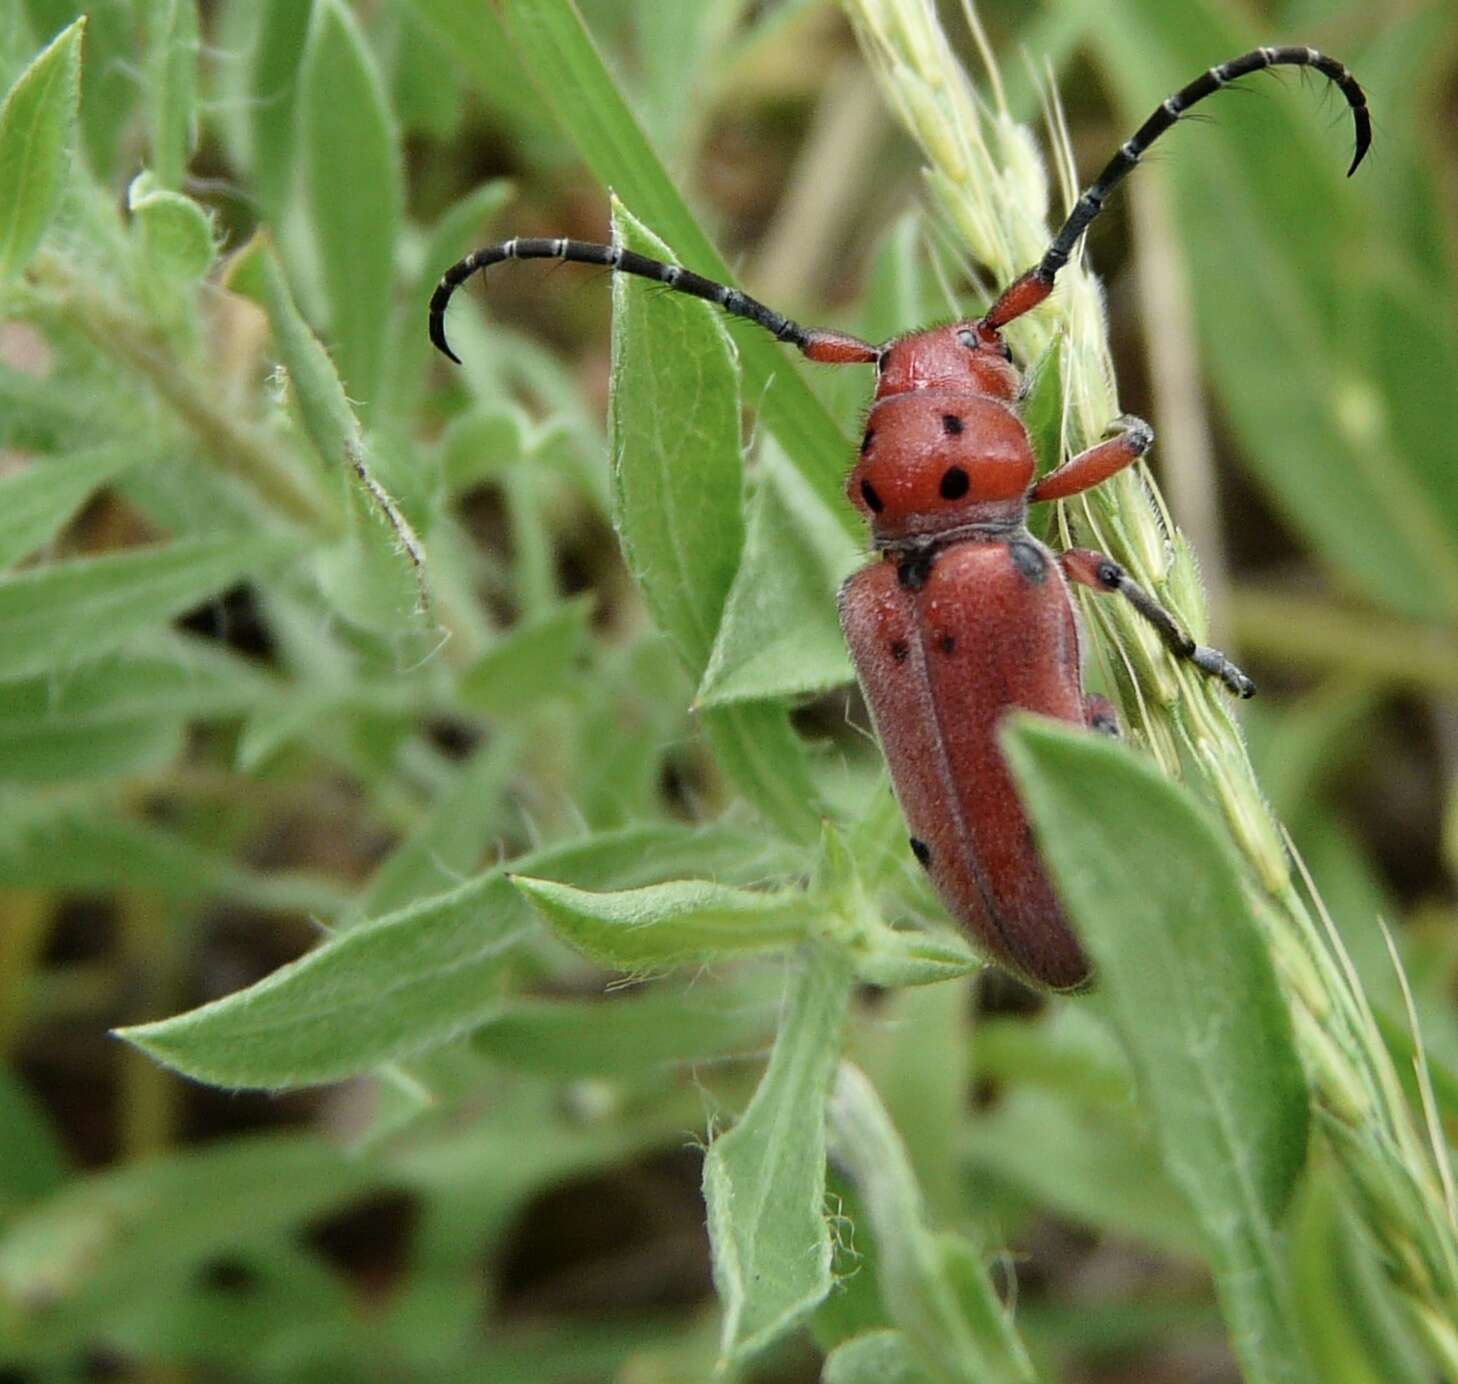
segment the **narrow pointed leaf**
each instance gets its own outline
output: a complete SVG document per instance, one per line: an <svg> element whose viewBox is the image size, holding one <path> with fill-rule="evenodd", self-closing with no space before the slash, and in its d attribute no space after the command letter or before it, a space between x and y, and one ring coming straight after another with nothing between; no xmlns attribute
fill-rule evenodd
<svg viewBox="0 0 1458 1384"><path fill-rule="evenodd" d="M401 218L403 191L398 133L380 74L351 10L340 0L315 0L300 78L300 112L307 187L340 371L349 394L367 416L379 400L390 324L394 250Z"/></svg>
<svg viewBox="0 0 1458 1384"><path fill-rule="evenodd" d="M601 963L626 971L706 961L749 951L786 946L805 938L811 906L802 890L755 891L698 880L685 880L614 893L596 893L544 879L513 875L515 885L563 940Z"/></svg>
<svg viewBox="0 0 1458 1384"><path fill-rule="evenodd" d="M494 868L456 890L332 936L315 950L248 989L179 1016L122 1030L121 1035L157 1060L195 1078L223 1086L281 1088L338 1080L433 1048L485 1021L500 1007L503 975L514 947L536 927L531 910L503 871ZM521 867L552 871L594 886L630 884L678 866L681 857L715 853L712 834L662 828L636 828L546 848L517 862Z"/></svg>
<svg viewBox="0 0 1458 1384"><path fill-rule="evenodd" d="M63 30L21 74L0 106L0 280L22 269L39 242L61 193L74 140L78 104L81 38L86 21L82 17Z"/></svg>
<svg viewBox="0 0 1458 1384"><path fill-rule="evenodd" d="M106 557L77 559L23 571L0 579L0 645L5 651L5 672L12 677L28 676L49 668L66 667L121 647L141 632L181 614L253 572L285 562L299 550L300 540L291 536L231 536L191 539L130 550Z"/></svg>
<svg viewBox="0 0 1458 1384"><path fill-rule="evenodd" d="M883 1302L919 1364L937 1380L977 1380L981 1384L1031 1384L1034 1374L984 1266L949 1251L949 1241L933 1233L905 1148L868 1079L853 1065L843 1062L829 1106L832 1156L856 1183L875 1238L877 1274Z"/></svg>
<svg viewBox="0 0 1458 1384"><path fill-rule="evenodd" d="M704 1180L715 1281L723 1308L721 1356L725 1363L746 1359L793 1328L826 1297L832 1286L832 1244L825 1212L826 1102L834 1075L851 987L851 974L844 954L822 946L806 952L768 1067L748 1108L734 1128L714 1141L705 1159Z"/></svg>

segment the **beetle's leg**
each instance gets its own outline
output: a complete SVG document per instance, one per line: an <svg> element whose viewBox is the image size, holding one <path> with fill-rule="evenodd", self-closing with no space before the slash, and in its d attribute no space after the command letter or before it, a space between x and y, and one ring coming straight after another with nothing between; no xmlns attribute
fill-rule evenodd
<svg viewBox="0 0 1458 1384"><path fill-rule="evenodd" d="M1121 729L1116 709L1108 699L1098 694L1089 694L1084 701L1086 723L1090 728L1115 738L1121 738Z"/></svg>
<svg viewBox="0 0 1458 1384"><path fill-rule="evenodd" d="M1061 566L1069 579L1096 590L1121 594L1156 630L1166 645L1176 656L1186 659L1207 676L1218 677L1232 693L1245 699L1255 693L1255 683L1220 651L1197 643L1181 629L1174 617L1132 580L1120 565L1104 555L1085 549L1070 549L1058 555Z"/></svg>
<svg viewBox="0 0 1458 1384"><path fill-rule="evenodd" d="M1094 487L1134 462L1148 451L1153 441L1153 431L1149 424L1131 415L1119 419L1124 429L1120 434L1077 455L1058 468L1046 474L1034 487L1029 496L1032 501L1047 501L1063 499Z"/></svg>

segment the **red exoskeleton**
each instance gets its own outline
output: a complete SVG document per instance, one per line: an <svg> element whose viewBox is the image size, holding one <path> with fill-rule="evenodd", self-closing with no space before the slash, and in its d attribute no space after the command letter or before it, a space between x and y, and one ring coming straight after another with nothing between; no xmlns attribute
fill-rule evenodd
<svg viewBox="0 0 1458 1384"><path fill-rule="evenodd" d="M1046 300L1078 240L1149 146L1191 106L1238 78L1277 65L1309 66L1330 78L1350 103L1356 129L1355 171L1371 141L1370 120L1363 91L1344 65L1307 47L1261 48L1210 69L1162 103L1085 190L1039 263L1015 280L980 318L911 333L878 346L835 331L805 328L731 287L615 246L550 238L514 239L476 251L445 272L430 304L430 339L452 360L443 318L453 290L477 271L507 260L547 258L599 265L645 277L749 319L819 363L875 365L878 383L847 494L868 519L879 559L853 575L840 592L842 625L911 835L910 846L947 908L996 960L1035 983L1055 989L1077 988L1089 979L1089 964L1050 887L997 742L997 723L1013 707L1118 734L1113 706L1083 689L1079 631L1069 583L1118 595L1153 625L1171 652L1245 698L1255 686L1225 655L1196 642L1110 558L1089 550L1052 551L1027 531L1028 504L1063 499L1093 488L1146 453L1154 437L1147 423L1127 417L1119 434L1074 457L1036 482L1033 446L1018 411L1023 386L1002 329Z"/></svg>

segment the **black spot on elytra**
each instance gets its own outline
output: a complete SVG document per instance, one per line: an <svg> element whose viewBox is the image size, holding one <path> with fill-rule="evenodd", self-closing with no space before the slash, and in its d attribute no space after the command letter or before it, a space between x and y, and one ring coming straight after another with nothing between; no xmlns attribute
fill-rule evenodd
<svg viewBox="0 0 1458 1384"><path fill-rule="evenodd" d="M956 643L954 636L950 634L942 634L938 640L938 646L941 652L946 655L950 655L954 652Z"/></svg>
<svg viewBox="0 0 1458 1384"><path fill-rule="evenodd" d="M869 509L874 513L883 512L884 504L878 493L869 481L863 480L860 487L862 496Z"/></svg>
<svg viewBox="0 0 1458 1384"><path fill-rule="evenodd" d="M952 466L942 475L940 483L940 495L947 500L957 500L966 495L970 486L969 474L960 466Z"/></svg>
<svg viewBox="0 0 1458 1384"><path fill-rule="evenodd" d="M930 868L931 853L930 849L926 843L918 838L910 837L909 842L912 853L920 864L925 868Z"/></svg>
<svg viewBox="0 0 1458 1384"><path fill-rule="evenodd" d="M956 414L944 414L941 419L943 428L945 433L953 436L961 434L964 429L964 421Z"/></svg>
<svg viewBox="0 0 1458 1384"><path fill-rule="evenodd" d="M904 641L899 640L893 642L890 646L890 652L895 662L900 663L905 662L909 655L909 649L908 644Z"/></svg>
<svg viewBox="0 0 1458 1384"><path fill-rule="evenodd" d="M1047 576L1047 561L1042 551L1032 543L1024 540L1015 540L1009 544L1009 554L1014 565L1022 577L1035 585L1041 585Z"/></svg>
<svg viewBox="0 0 1458 1384"><path fill-rule="evenodd" d="M930 574L933 559L931 554L919 553L905 558L898 564L897 571L898 583L904 590L920 590L925 584Z"/></svg>

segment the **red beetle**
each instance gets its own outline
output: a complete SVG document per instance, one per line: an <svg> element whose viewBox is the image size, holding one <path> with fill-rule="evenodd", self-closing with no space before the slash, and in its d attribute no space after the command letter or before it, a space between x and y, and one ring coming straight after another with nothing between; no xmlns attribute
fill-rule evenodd
<svg viewBox="0 0 1458 1384"><path fill-rule="evenodd" d="M1356 132L1353 173L1372 141L1363 90L1343 65L1309 47L1262 48L1210 69L1162 103L1081 196L1039 264L1012 282L981 319L916 332L877 347L840 332L802 327L734 288L615 246L560 239L515 239L476 251L446 271L430 302L430 339L454 361L444 333L444 313L452 292L475 272L509 259L549 258L600 265L654 280L756 323L816 362L875 364L879 380L847 494L869 519L874 548L883 558L850 577L840 595L841 621L911 835L910 846L948 908L1000 962L1036 984L1063 990L1086 984L1090 966L1047 880L996 739L998 722L1013 706L1118 734L1114 708L1082 686L1079 630L1068 582L1123 596L1154 626L1170 650L1245 698L1255 686L1224 654L1197 643L1110 558L1082 549L1055 553L1027 532L1028 503L1067 498L1099 484L1146 453L1154 436L1146 422L1125 418L1122 433L1076 456L1036 483L1033 447L1018 411L1023 385L1002 334L1004 326L1045 301L1077 241L1148 147L1192 105L1240 77L1277 65L1311 66L1337 84L1352 108Z"/></svg>

